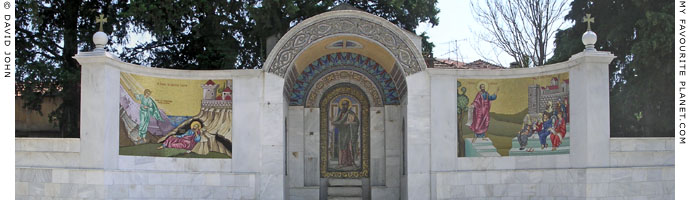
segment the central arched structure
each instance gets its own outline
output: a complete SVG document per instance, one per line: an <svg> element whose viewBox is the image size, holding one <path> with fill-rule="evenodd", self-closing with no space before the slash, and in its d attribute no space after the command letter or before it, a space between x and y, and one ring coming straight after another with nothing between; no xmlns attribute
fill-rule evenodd
<svg viewBox="0 0 690 200"><path fill-rule="evenodd" d="M365 12L353 10L341 10L339 11L333 11L321 14L308 19L298 24L282 37L274 49L270 53L264 66L267 71L278 75L284 77L295 61L306 49L324 38L336 35L353 35L373 41L374 41L389 52L407 75L418 72L425 68L425 63L420 50L409 37L412 33L408 33L384 19Z"/></svg>
<svg viewBox="0 0 690 200"><path fill-rule="evenodd" d="M399 199L405 190L403 167L404 157L404 122L407 98L407 76L423 70L426 65L421 54L421 39L415 35L403 30L382 18L358 10L338 10L324 13L308 19L295 26L280 39L269 55L264 65L265 70L284 79L283 92L285 102L289 105L286 116L286 135L287 189L288 199L322 198L344 196L360 196L364 199L379 198L384 193L386 198ZM350 98L349 103L335 102L334 98Z"/></svg>

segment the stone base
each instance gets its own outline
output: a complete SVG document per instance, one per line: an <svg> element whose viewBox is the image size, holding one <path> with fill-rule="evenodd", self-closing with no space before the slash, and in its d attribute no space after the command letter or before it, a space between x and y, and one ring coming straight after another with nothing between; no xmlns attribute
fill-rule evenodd
<svg viewBox="0 0 690 200"><path fill-rule="evenodd" d="M362 180L358 179L329 179L328 182L329 187L327 193L328 195L328 199L362 199Z"/></svg>
<svg viewBox="0 0 690 200"><path fill-rule="evenodd" d="M500 155L497 151L492 142L491 139L487 138L478 138L473 142L471 141L475 138L465 138L465 152L466 152L465 156L468 157L499 157Z"/></svg>

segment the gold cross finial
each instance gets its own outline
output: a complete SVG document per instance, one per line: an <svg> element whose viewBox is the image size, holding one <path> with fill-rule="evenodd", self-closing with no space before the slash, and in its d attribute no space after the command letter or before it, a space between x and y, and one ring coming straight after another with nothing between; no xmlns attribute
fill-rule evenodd
<svg viewBox="0 0 690 200"><path fill-rule="evenodd" d="M103 14L100 14L100 17L96 18L96 22L95 20L96 23L100 23L100 25L99 32L103 32L103 23L106 23L107 22L107 18L106 17L105 19Z"/></svg>
<svg viewBox="0 0 690 200"><path fill-rule="evenodd" d="M588 26L587 30L590 31L591 31L591 25L589 24L594 23L594 18L590 16L592 15L590 14L586 14L586 17L583 18L583 22L586 22Z"/></svg>

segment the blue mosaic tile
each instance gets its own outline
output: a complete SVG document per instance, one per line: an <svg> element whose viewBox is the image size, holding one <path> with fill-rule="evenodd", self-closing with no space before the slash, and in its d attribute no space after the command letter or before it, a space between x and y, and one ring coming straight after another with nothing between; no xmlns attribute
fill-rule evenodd
<svg viewBox="0 0 690 200"><path fill-rule="evenodd" d="M345 52L341 52L337 53L329 54L318 59L305 68L303 72L297 77L291 91L290 100L290 105L294 106L299 105L304 105L304 101L306 96L307 91L311 88L311 84L324 75L331 72L336 68L347 66L353 67L355 71L363 72L366 76L370 77L377 86L379 88L383 91L383 103L387 105L395 104L399 104L399 94L391 77L385 69L373 60L365 56L357 54Z"/></svg>

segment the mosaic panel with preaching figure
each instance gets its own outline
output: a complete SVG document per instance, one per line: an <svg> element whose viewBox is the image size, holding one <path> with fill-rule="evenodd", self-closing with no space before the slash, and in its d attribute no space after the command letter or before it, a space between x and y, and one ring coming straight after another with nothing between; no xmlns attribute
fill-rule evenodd
<svg viewBox="0 0 690 200"><path fill-rule="evenodd" d="M321 177L328 178L359 178L368 177L369 165L369 102L363 91L355 85L346 83L336 85L326 92L320 102L320 124L321 130L320 141Z"/></svg>
<svg viewBox="0 0 690 200"><path fill-rule="evenodd" d="M200 158L232 158L232 80L204 80L170 79L146 76L121 72L120 76L119 155Z"/></svg>
<svg viewBox="0 0 690 200"><path fill-rule="evenodd" d="M568 73L531 77L507 79L457 79L457 88L458 157L515 156L566 154L570 153L570 139L569 82Z"/></svg>

